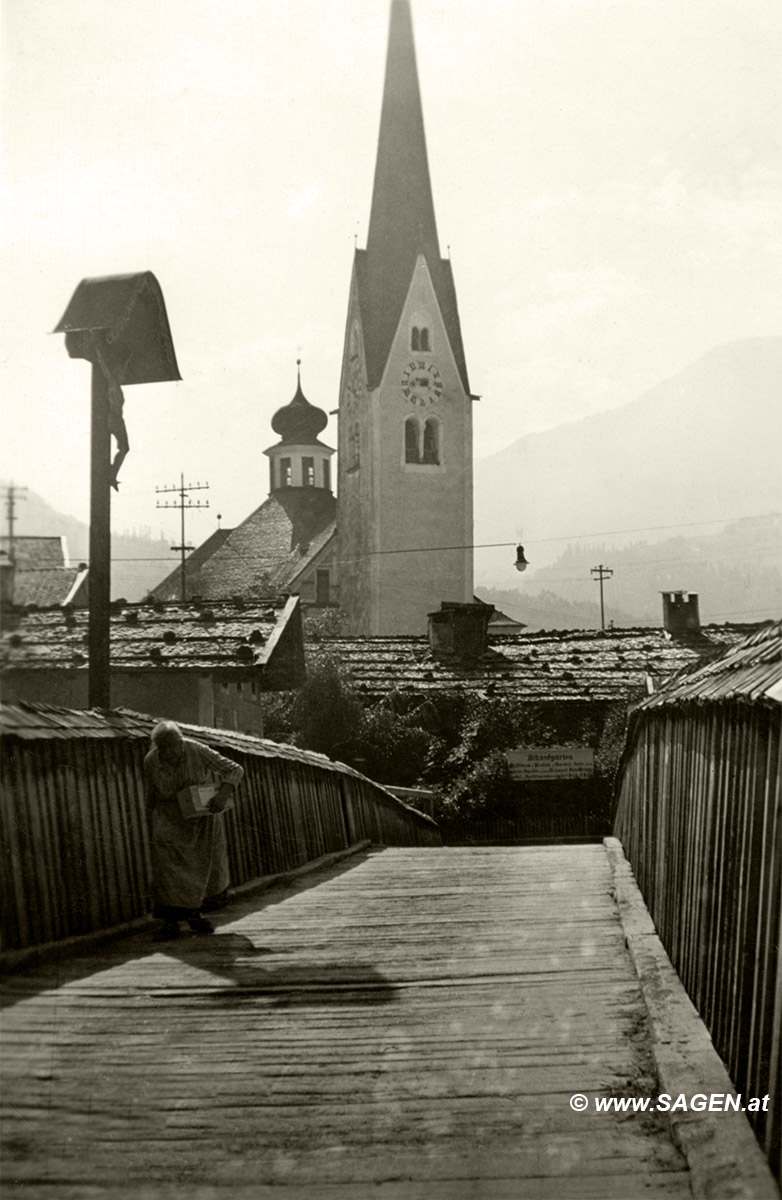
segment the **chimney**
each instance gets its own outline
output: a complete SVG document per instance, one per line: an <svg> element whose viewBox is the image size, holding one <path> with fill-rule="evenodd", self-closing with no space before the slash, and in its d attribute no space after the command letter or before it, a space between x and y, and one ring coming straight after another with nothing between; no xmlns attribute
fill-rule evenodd
<svg viewBox="0 0 782 1200"><path fill-rule="evenodd" d="M15 566L5 551L0 551L0 605L4 608L8 608L12 607L14 603L15 585Z"/></svg>
<svg viewBox="0 0 782 1200"><path fill-rule="evenodd" d="M699 634L701 629L699 613L698 594L681 591L663 592L663 618L664 628L672 637L685 637Z"/></svg>
<svg viewBox="0 0 782 1200"><path fill-rule="evenodd" d="M488 623L495 610L493 605L484 603L463 603L442 601L440 611L429 614L429 640L431 653L439 657L452 657L465 660L478 659L486 653Z"/></svg>

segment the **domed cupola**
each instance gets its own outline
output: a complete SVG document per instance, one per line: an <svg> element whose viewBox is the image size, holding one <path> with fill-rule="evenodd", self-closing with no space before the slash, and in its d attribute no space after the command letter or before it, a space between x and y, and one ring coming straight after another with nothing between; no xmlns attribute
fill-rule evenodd
<svg viewBox="0 0 782 1200"><path fill-rule="evenodd" d="M297 360L297 390L292 400L275 412L271 422L273 430L280 435L280 442L265 451L270 460L270 492L282 489L304 487L324 489L331 492L331 457L335 451L318 440L318 435L328 423L328 416L324 410L310 403L304 395L301 385L300 360Z"/></svg>
<svg viewBox="0 0 782 1200"><path fill-rule="evenodd" d="M280 435L283 444L317 444L319 434L328 423L328 417L325 411L310 403L303 394L300 375L300 360L297 360L297 390L292 400L286 405L277 410L271 421L272 429Z"/></svg>

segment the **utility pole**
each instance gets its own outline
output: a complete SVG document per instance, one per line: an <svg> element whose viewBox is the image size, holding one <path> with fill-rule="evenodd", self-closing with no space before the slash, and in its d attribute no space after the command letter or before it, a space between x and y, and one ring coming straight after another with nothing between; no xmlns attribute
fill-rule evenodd
<svg viewBox="0 0 782 1200"><path fill-rule="evenodd" d="M209 489L209 484L184 484L184 477L181 473L179 487L175 485L169 488L163 487L156 488L156 494L169 494L176 493L180 496L178 501L170 502L156 502L156 508L179 508L181 516L181 541L179 546L171 546L172 551L181 551L181 575L180 594L182 603L187 601L186 571L186 552L193 549L192 545L187 545L185 541L185 509L209 508L209 502L195 502L189 499L188 492L195 490L205 490Z"/></svg>
<svg viewBox="0 0 782 1200"><path fill-rule="evenodd" d="M606 568L601 564L591 570L593 577L599 580L600 588L601 627L604 632L605 629L604 596L603 585L604 579L610 578L613 574L613 570Z"/></svg>
<svg viewBox="0 0 782 1200"><path fill-rule="evenodd" d="M28 491L27 487L21 487L11 482L5 489L6 508L8 525L8 555L9 563L13 566L15 562L14 540L15 504L17 499L24 500L28 497L19 494Z"/></svg>

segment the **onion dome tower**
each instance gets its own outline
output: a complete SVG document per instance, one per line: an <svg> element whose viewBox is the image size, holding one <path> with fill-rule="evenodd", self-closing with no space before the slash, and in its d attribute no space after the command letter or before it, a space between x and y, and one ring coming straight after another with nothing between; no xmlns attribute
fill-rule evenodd
<svg viewBox="0 0 782 1200"><path fill-rule="evenodd" d="M327 412L306 400L301 385L300 360L297 360L297 388L293 399L275 412L271 423L273 431L280 435L280 442L263 452L270 458L270 493L297 488L314 488L331 492L331 460L334 450L320 441L318 437L328 422Z"/></svg>

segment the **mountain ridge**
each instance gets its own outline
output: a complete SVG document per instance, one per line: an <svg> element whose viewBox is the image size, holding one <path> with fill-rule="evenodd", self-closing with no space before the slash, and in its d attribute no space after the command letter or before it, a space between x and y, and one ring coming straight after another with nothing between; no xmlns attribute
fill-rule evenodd
<svg viewBox="0 0 782 1200"><path fill-rule="evenodd" d="M526 556L541 563L553 563L558 552L555 542L618 530L635 532L723 522L779 511L782 506L777 460L782 439L782 337L770 336L739 340L718 346L684 369L625 404L545 431L526 434L504 449L475 462L475 543L497 541L500 528L536 550ZM485 556L481 565L505 578L507 572Z"/></svg>

